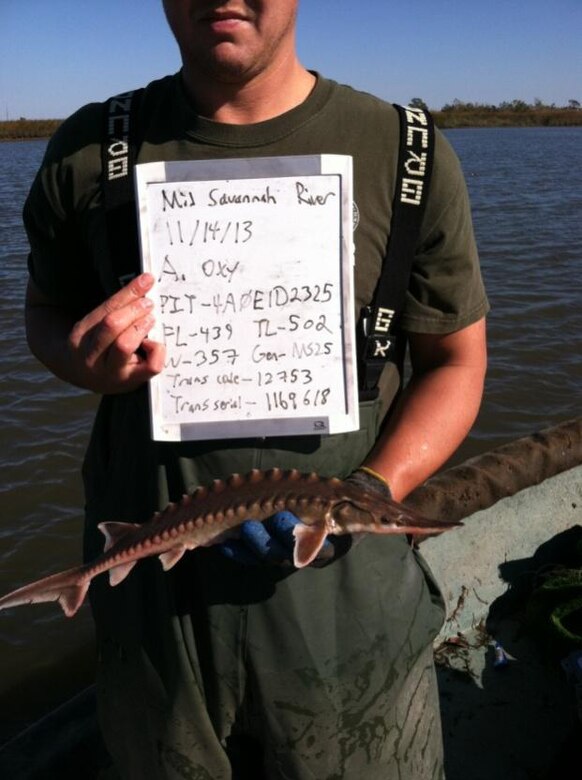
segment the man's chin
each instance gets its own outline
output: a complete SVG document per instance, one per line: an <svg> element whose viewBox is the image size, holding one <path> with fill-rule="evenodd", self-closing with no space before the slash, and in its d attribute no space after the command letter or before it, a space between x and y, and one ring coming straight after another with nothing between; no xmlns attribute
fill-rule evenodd
<svg viewBox="0 0 582 780"><path fill-rule="evenodd" d="M246 83L261 71L260 63L256 62L248 52L242 51L240 46L230 42L223 41L211 48L204 56L199 58L198 63L201 72L205 73L216 82L236 85Z"/></svg>

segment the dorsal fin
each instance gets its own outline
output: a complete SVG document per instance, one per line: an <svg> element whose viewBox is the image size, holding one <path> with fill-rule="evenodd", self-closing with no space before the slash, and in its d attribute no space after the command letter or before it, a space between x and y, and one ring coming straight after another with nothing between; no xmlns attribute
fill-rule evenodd
<svg viewBox="0 0 582 780"><path fill-rule="evenodd" d="M106 552L129 533L134 531L135 528L140 527L138 524L110 521L100 523L97 527L104 535L106 540L104 548L104 552Z"/></svg>

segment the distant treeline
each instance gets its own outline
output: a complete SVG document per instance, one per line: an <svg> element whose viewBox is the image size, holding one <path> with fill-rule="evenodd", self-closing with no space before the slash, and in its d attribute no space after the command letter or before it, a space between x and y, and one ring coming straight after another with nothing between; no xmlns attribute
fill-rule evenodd
<svg viewBox="0 0 582 780"><path fill-rule="evenodd" d="M28 120L24 118L13 120L0 121L0 140L19 140L50 137L60 125L62 120Z"/></svg>
<svg viewBox="0 0 582 780"><path fill-rule="evenodd" d="M457 99L450 104L446 104L440 109L431 109L437 125L442 128L470 127L519 126L582 126L582 106L578 100L570 100L567 106L548 105L537 99L532 105L517 99L510 102L503 102L498 105L464 102ZM0 121L0 141L50 137L58 127L62 120L30 120L21 118L17 120ZM413 98L409 103L413 105L427 107L422 98Z"/></svg>
<svg viewBox="0 0 582 780"><path fill-rule="evenodd" d="M432 111L436 124L442 128L469 127L485 127L548 126L577 126L582 125L582 108L578 100L570 100L567 106L546 105L538 99L531 105L522 100L514 100L510 102L503 102L498 105L474 103L457 100L445 105L439 110ZM421 99L415 98L410 102L414 105L425 105Z"/></svg>

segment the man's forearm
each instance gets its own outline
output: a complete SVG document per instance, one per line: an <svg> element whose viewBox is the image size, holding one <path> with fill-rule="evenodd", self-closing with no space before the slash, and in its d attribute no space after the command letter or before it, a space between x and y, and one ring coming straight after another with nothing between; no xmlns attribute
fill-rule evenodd
<svg viewBox="0 0 582 780"><path fill-rule="evenodd" d="M477 415L482 397L486 362L484 323L477 323L456 339L452 339L454 349L449 352L445 349L441 360L437 349L435 361L431 363L430 350L422 354L418 369L405 389L382 435L365 463L387 480L394 498L400 500L437 470L456 450L468 433Z"/></svg>
<svg viewBox="0 0 582 780"><path fill-rule="evenodd" d="M77 376L74 367L70 360L67 342L71 331L74 325L74 318L62 310L54 306L35 303L27 300L25 311L26 334L28 345L33 355L53 374L64 381L79 387L86 389L81 377Z"/></svg>
<svg viewBox="0 0 582 780"><path fill-rule="evenodd" d="M438 369L411 381L401 397L395 412L370 456L366 460L366 464L382 475L387 480L394 498L400 500L437 470L456 450L466 436L477 415L481 396L478 377L467 376L467 372L453 368Z"/></svg>

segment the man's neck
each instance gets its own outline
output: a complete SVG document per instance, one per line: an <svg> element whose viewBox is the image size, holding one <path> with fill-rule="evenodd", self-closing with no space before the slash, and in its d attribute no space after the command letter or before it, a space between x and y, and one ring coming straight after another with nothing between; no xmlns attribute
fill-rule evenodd
<svg viewBox="0 0 582 780"><path fill-rule="evenodd" d="M214 121L231 124L253 124L274 118L298 106L308 97L316 82L316 77L295 60L290 64L284 64L267 72L262 73L245 83L214 82L196 72L190 72L184 66L183 74L186 90L195 103L200 114Z"/></svg>

